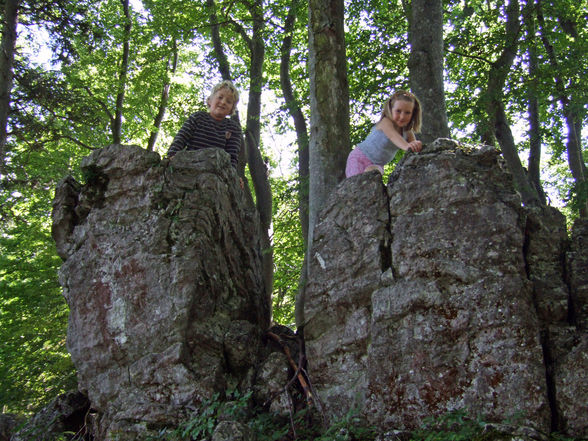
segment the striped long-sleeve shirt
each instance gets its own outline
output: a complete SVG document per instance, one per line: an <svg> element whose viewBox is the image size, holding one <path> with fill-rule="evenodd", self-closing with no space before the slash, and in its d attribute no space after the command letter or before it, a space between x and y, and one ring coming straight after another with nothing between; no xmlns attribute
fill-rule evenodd
<svg viewBox="0 0 588 441"><path fill-rule="evenodd" d="M236 168L240 149L241 137L241 129L238 123L231 119L225 117L222 121L215 120L208 112L200 111L192 114L179 130L168 150L167 155L169 157L182 150L197 150L205 148L220 148L226 151L231 156L231 164Z"/></svg>

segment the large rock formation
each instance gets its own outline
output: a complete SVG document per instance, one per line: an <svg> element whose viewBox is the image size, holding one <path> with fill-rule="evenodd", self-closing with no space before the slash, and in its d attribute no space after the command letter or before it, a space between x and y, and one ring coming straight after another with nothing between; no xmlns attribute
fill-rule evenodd
<svg viewBox="0 0 588 441"><path fill-rule="evenodd" d="M326 416L332 420L355 408L380 431L417 428L425 418L460 409L494 422L509 420L545 433L555 429L576 437L588 437L588 367L587 222L577 221L569 242L564 217L555 209L523 207L498 152L491 148L464 149L451 140L439 140L418 154L407 154L384 186L377 171L346 179L331 196L315 228L306 297L304 333L310 378ZM80 390L87 394L97 417L92 424L96 440L146 439L164 426L172 427L198 409L202 402L235 387L251 391L254 401L287 416L291 399L283 393L294 374L284 357L263 340L270 320L269 301L263 283L258 215L243 191L225 153L215 149L178 153L171 161L137 147L112 146L95 152L82 163L85 184L64 178L55 194L52 232L64 263L59 274L70 309L68 345L78 372ZM222 421L213 439L251 436L241 421ZM288 341L294 341L291 330L275 328ZM290 348L295 359L298 345Z"/></svg>
<svg viewBox="0 0 588 441"><path fill-rule="evenodd" d="M87 181L83 186L68 178L57 188L53 216L53 234L63 263L59 276L70 310L67 344L78 373L79 386L88 396L98 414L97 439L137 439L146 429L174 425L205 398L237 386L250 387L254 372L253 367L259 362L262 335L269 326L270 306L262 281L258 216L242 189L226 154L218 149L179 153L170 160L161 160L158 154L137 147L114 145L94 152L82 162L82 170Z"/></svg>
<svg viewBox="0 0 588 441"><path fill-rule="evenodd" d="M571 315L573 316L572 321L581 329L588 330L588 219L577 219L574 224L572 231L572 242L566 257L571 293L571 300L572 308Z"/></svg>
<svg viewBox="0 0 588 441"><path fill-rule="evenodd" d="M568 316L569 325L563 322L550 326L546 334L549 339L548 352L551 362L549 373L552 375L553 383L552 391L555 403L554 414L556 419L556 427L572 436L588 438L588 219L577 219L573 225L569 250L565 253L568 282L570 290L570 296Z"/></svg>
<svg viewBox="0 0 588 441"><path fill-rule="evenodd" d="M408 429L418 427L426 417L460 409L496 422L519 417L518 422L546 432L556 428L577 436L588 434L586 405L588 395L585 333L569 324L568 293L563 262L567 243L565 220L555 209L524 209L498 153L493 148L463 149L450 140L439 140L419 154L408 154L398 165L385 189L377 172L363 174L344 181L331 196L315 228L306 298L304 331L310 375L331 419L343 415L356 406L369 422L383 429L392 427ZM567 336L566 345L554 343L557 336ZM585 280L585 268L571 273ZM582 288L578 288L575 298L582 306ZM581 261L579 251L573 262Z"/></svg>

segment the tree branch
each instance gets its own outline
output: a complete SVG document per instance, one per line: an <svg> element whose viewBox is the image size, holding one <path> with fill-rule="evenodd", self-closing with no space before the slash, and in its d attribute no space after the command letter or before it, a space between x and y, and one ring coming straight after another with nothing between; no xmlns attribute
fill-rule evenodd
<svg viewBox="0 0 588 441"><path fill-rule="evenodd" d="M462 57L467 58L478 60L488 64L492 64L493 62L483 57L472 55L458 51L454 50L450 50L446 48L445 50L447 53L451 53Z"/></svg>
<svg viewBox="0 0 588 441"><path fill-rule="evenodd" d="M107 105L96 97L94 95L90 88L88 86L84 86L84 89L92 99L93 98L106 114L108 118L112 121L114 120L114 117L110 111Z"/></svg>

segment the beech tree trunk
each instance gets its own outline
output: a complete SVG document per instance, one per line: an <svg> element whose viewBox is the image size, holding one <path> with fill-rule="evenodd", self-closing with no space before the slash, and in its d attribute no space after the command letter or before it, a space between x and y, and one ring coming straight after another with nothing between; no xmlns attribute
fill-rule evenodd
<svg viewBox="0 0 588 441"><path fill-rule="evenodd" d="M2 28L2 34L0 60L0 175L5 175L6 155L7 126L10 109L11 92L13 80L13 68L15 47L17 35L16 33L18 20L19 0L4 0L4 18Z"/></svg>
<svg viewBox="0 0 588 441"><path fill-rule="evenodd" d="M284 35L285 35L281 49L280 78L282 91L288 109L293 119L298 142L298 173L299 185L298 192L299 214L305 253L308 248L309 214L309 140L306 122L298 101L293 93L289 74L292 38L291 34L294 28L297 6L300 0L292 0L285 23ZM304 289L307 281L306 266L306 253L300 276L296 302L302 302L294 307L302 314L297 321L300 325L300 334L302 334Z"/></svg>
<svg viewBox="0 0 588 441"><path fill-rule="evenodd" d="M544 47L547 53L550 65L555 73L555 94L557 98L562 106L568 132L566 148L567 148L568 163L579 193L584 192L584 194L579 194L580 198L586 198L580 208L580 217L588 217L588 187L587 183L588 173L583 158L581 140L581 124L582 118L579 112L582 112L585 103L575 103L572 97L568 96L564 80L558 75L561 71L555 51L548 38L548 34L545 27L541 1L537 0L535 4L537 12L537 18L541 28L541 36ZM576 39L580 38L576 30L576 23L561 19L560 22L566 21L566 25L561 28L572 38ZM576 90L574 87L569 90Z"/></svg>
<svg viewBox="0 0 588 441"><path fill-rule="evenodd" d="M443 77L444 52L443 47L443 17L442 0L413 0L411 3L409 19L409 40L411 47L411 51L408 63L412 91L419 99L422 105L423 117L422 132L419 138L425 143L429 143L438 138L449 138L450 134L446 108Z"/></svg>
<svg viewBox="0 0 588 441"><path fill-rule="evenodd" d="M272 210L272 196L268 170L259 148L260 132L261 98L263 83L263 66L265 50L265 44L263 36L264 26L263 7L261 1L255 1L250 9L253 20L253 35L250 41L251 60L250 71L250 86L247 113L247 123L245 133L245 141L247 152L249 168L256 196L256 205L259 213L262 229L263 264L265 284L267 292L270 297L273 289L273 253L269 236L269 230L271 226Z"/></svg>
<svg viewBox="0 0 588 441"><path fill-rule="evenodd" d="M124 27L124 33L123 50L119 72L119 83L116 101L116 105L114 118L112 122L113 142L115 144L121 144L122 121L123 107L125 91L128 73L130 46L131 20L129 8L129 0L121 0L123 8L124 18L125 22Z"/></svg>
<svg viewBox="0 0 588 441"><path fill-rule="evenodd" d="M537 192L542 204L546 205L546 196L541 184L540 175L540 165L542 149L542 139L540 131L540 121L538 95L537 74L538 62L535 39L536 29L532 2L526 4L523 13L527 32L529 64L529 76L531 80L527 91L529 107L528 113L529 129L528 133L530 142L528 165L528 179Z"/></svg>
<svg viewBox="0 0 588 441"><path fill-rule="evenodd" d="M299 208L299 215L301 224L303 239L306 248L306 243L308 236L308 190L309 168L309 154L308 150L309 142L306 122L298 101L294 95L289 71L290 67L290 63L292 39L292 34L296 18L296 10L300 0L292 0L289 9L285 22L284 31L284 37L281 48L280 79L282 92L285 100L286 106L293 120L297 138L298 150L298 164L299 186L298 196Z"/></svg>
<svg viewBox="0 0 588 441"><path fill-rule="evenodd" d="M170 79L170 75L167 75L164 84L161 95L157 114L154 120L153 128L150 135L147 148L149 151L153 151L166 110L169 99ZM178 59L178 51L175 39L173 43L171 66L168 63L168 69L171 75L172 75L176 72Z"/></svg>
<svg viewBox="0 0 588 441"><path fill-rule="evenodd" d="M539 197L535 189L530 183L520 160L504 107L503 98L503 91L507 75L516 55L518 46L517 42L520 25L519 17L520 13L518 0L511 0L506 8L507 12L506 32L504 40L505 46L496 62L492 64L489 74L488 87L486 91L486 99L488 116L490 121L490 126L494 128L494 133L498 141L507 165L513 176L515 186L521 195L524 205L541 205Z"/></svg>
<svg viewBox="0 0 588 441"><path fill-rule="evenodd" d="M344 170L347 156L350 150L349 129L349 92L344 35L344 0L309 0L309 60L310 82L310 102L311 108L309 154L309 228L307 254L307 262L312 258L312 248L313 230L320 210L324 205L330 193L340 181L344 179ZM296 323L298 328L304 328L304 295L302 290L297 299L296 306Z"/></svg>

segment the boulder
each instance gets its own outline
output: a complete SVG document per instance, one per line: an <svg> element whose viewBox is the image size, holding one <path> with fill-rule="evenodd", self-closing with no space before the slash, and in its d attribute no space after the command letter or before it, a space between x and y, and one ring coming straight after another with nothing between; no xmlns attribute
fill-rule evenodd
<svg viewBox="0 0 588 441"><path fill-rule="evenodd" d="M573 224L571 236L571 243L568 251L566 255L567 269L571 291L571 300L573 311L573 320L580 330L588 330L588 219L577 219Z"/></svg>
<svg viewBox="0 0 588 441"><path fill-rule="evenodd" d="M558 430L570 436L584 439L588 438L588 333L574 333L573 344L570 350L555 361L554 376L554 387L556 402L556 415L558 419Z"/></svg>
<svg viewBox="0 0 588 441"><path fill-rule="evenodd" d="M235 421L223 421L217 425L212 436L212 441L252 441L255 439L252 434L250 429L245 424Z"/></svg>
<svg viewBox="0 0 588 441"><path fill-rule="evenodd" d="M441 138L417 154L406 154L384 185L378 171L345 179L333 192L319 215L309 256L303 334L279 325L270 328L270 301L263 279L259 217L249 197L242 191L227 154L215 149L179 153L170 160L135 146L114 145L94 152L82 162L83 184L68 176L55 191L52 234L63 262L59 276L70 311L67 344L78 371L79 390L88 398L85 423L96 441L151 439L202 413L204 402L231 400L233 390L247 394L247 415L237 420L231 412L217 416L213 439L254 439L246 421L254 405L282 419L312 401L328 422L356 413L384 439L404 439L429 418L461 410L488 423L487 430L515 434L518 439L544 439L537 435L557 431L576 437L588 437L588 378L587 222L576 220L569 241L563 215L553 208L524 207L499 152L490 147L472 148ZM307 360L311 391L303 390L294 373Z"/></svg>
<svg viewBox="0 0 588 441"><path fill-rule="evenodd" d="M329 414L340 416L352 407L361 406L367 397L368 347L370 343L371 295L380 286L381 280L389 275L390 257L390 234L386 192L378 172L360 174L345 181L336 189L329 199L314 230L314 238L306 288L304 336L310 375L313 383L320 391L321 398Z"/></svg>
<svg viewBox="0 0 588 441"><path fill-rule="evenodd" d="M334 191L319 217L312 246L304 325L309 373L331 419L335 419L355 408L381 430L410 429L420 426L425 418L460 409L498 423L521 414L521 424L549 432L551 419L538 314L533 303L533 283L528 279L524 252L526 213L498 152L491 148L464 148L450 140L438 140L418 154L408 154L401 160L385 188L376 171L347 179Z"/></svg>
<svg viewBox="0 0 588 441"><path fill-rule="evenodd" d="M583 438L588 438L588 245L588 219L577 219L572 226L570 244L566 254L567 274L570 291L570 305L569 320L573 326L567 326L551 327L549 335L551 340L550 353L552 357L553 385L553 393L556 403L555 412L559 430L574 437Z"/></svg>
<svg viewBox="0 0 588 441"><path fill-rule="evenodd" d="M9 439L12 441L34 441L56 439L62 439L63 433L74 433L78 439L82 440L91 439L90 435L92 431L91 427L87 423L87 417L90 410L90 403L87 397L83 394L77 391L72 391L60 395L52 401L18 429Z"/></svg>
<svg viewBox="0 0 588 441"><path fill-rule="evenodd" d="M93 152L81 164L86 182L81 186L68 177L57 190L53 211L53 236L64 262L58 275L70 310L67 345L77 370L80 390L85 391L97 413L97 439L142 439L151 430L175 424L203 400L230 387L249 387L253 369L259 362L262 335L269 326L270 304L263 283L258 215L243 191L227 154L219 149L179 152L170 160L135 146L114 145Z"/></svg>
<svg viewBox="0 0 588 441"><path fill-rule="evenodd" d="M534 302L540 321L547 326L555 324L567 323L570 312L568 306L570 295L569 289L565 279L565 266L561 264L565 259L566 251L569 245L566 227L566 219L558 210L552 207L530 207L526 209L527 219L525 229L526 241L523 247L528 278L532 282Z"/></svg>

